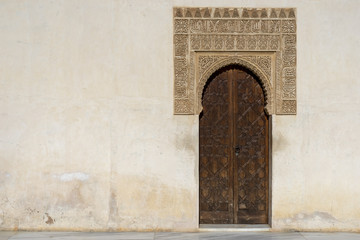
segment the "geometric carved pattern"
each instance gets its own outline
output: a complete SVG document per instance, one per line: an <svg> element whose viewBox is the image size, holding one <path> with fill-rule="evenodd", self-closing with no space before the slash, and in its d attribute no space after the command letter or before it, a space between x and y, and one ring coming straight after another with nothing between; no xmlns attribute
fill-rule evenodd
<svg viewBox="0 0 360 240"><path fill-rule="evenodd" d="M239 153L237 157L238 166L237 171L238 191L238 222L245 223L249 223L254 222L259 223L267 221L268 207L268 170L267 145L268 118L264 112L264 101L263 92L260 86L256 84L256 80L249 75L245 75L245 79L243 78L238 82L237 91L237 96L240 101L237 101L237 108L238 116L236 119L236 142L239 146Z"/></svg>
<svg viewBox="0 0 360 240"><path fill-rule="evenodd" d="M209 83L204 93L203 103L206 110L200 120L200 186L200 210L201 214L200 219L200 223L233 223L233 209L230 208L233 201L232 192L230 186L232 180L229 172L231 169L229 153L229 149L231 148L229 119L231 115L229 111L230 107L229 96L229 80L227 77L227 72L225 72Z"/></svg>
<svg viewBox="0 0 360 240"><path fill-rule="evenodd" d="M237 224L268 223L268 189L269 185L268 164L268 117L264 111L265 98L263 89L259 83L250 73L232 65L216 71L216 75L212 75L204 88L202 96L203 111L199 119L200 152L199 164L200 176L199 180L200 190L200 224Z"/></svg>
<svg viewBox="0 0 360 240"><path fill-rule="evenodd" d="M174 14L174 114L199 114L202 108L198 93L202 91L200 78L211 68L220 68L227 65L220 66L214 57L207 57L197 58L198 54L210 52L222 53L222 64L238 64L249 68L260 80L266 92L266 109L269 114L296 114L296 13L294 8L264 8L260 9L244 8L190 8L174 7ZM271 58L261 55L265 53L275 56ZM246 57L240 57L241 53L246 53ZM239 53L235 57L234 53ZM260 71L262 76L258 76Z"/></svg>

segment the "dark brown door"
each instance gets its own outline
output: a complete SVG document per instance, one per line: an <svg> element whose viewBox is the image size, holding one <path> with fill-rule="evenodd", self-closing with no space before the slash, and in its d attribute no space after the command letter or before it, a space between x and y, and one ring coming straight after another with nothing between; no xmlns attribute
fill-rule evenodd
<svg viewBox="0 0 360 240"><path fill-rule="evenodd" d="M200 116L200 161L199 165L200 173L200 224L261 224L268 223L269 180L268 147L268 117L265 113L264 108L265 103L263 90L254 76L245 69L234 67L226 67L214 74L205 86L202 99L203 111Z"/></svg>

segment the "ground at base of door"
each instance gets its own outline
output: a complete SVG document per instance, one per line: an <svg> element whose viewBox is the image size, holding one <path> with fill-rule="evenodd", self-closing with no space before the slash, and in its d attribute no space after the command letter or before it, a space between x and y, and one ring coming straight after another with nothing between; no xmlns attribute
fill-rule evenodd
<svg viewBox="0 0 360 240"><path fill-rule="evenodd" d="M303 232L210 232L188 233L166 232L130 232L108 233L80 232L0 232L0 240L32 240L36 239L41 240L45 240L49 239L54 240L123 240L190 240L202 240L206 239L213 240L237 240L241 239L252 240L273 240L277 239L304 240L360 240L360 233L343 233Z"/></svg>

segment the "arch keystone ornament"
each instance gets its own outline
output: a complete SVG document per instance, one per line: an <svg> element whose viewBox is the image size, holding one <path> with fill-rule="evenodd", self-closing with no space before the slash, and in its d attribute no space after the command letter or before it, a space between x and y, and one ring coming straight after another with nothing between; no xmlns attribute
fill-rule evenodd
<svg viewBox="0 0 360 240"><path fill-rule="evenodd" d="M175 7L173 11L174 23L174 110L174 114L198 114L202 111L201 96L206 82L214 72L227 65L238 65L246 68L259 78L265 94L265 109L268 114L283 114L292 115L296 114L296 9L291 8L192 8Z"/></svg>

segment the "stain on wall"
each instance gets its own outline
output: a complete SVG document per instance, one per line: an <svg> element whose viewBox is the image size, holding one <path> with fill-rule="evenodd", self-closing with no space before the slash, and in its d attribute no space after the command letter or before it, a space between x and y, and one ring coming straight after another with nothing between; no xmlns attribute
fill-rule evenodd
<svg viewBox="0 0 360 240"><path fill-rule="evenodd" d="M56 219L51 218L51 216L47 213L45 213L45 221L46 219L45 223L50 225L53 224L54 224L55 220Z"/></svg>

